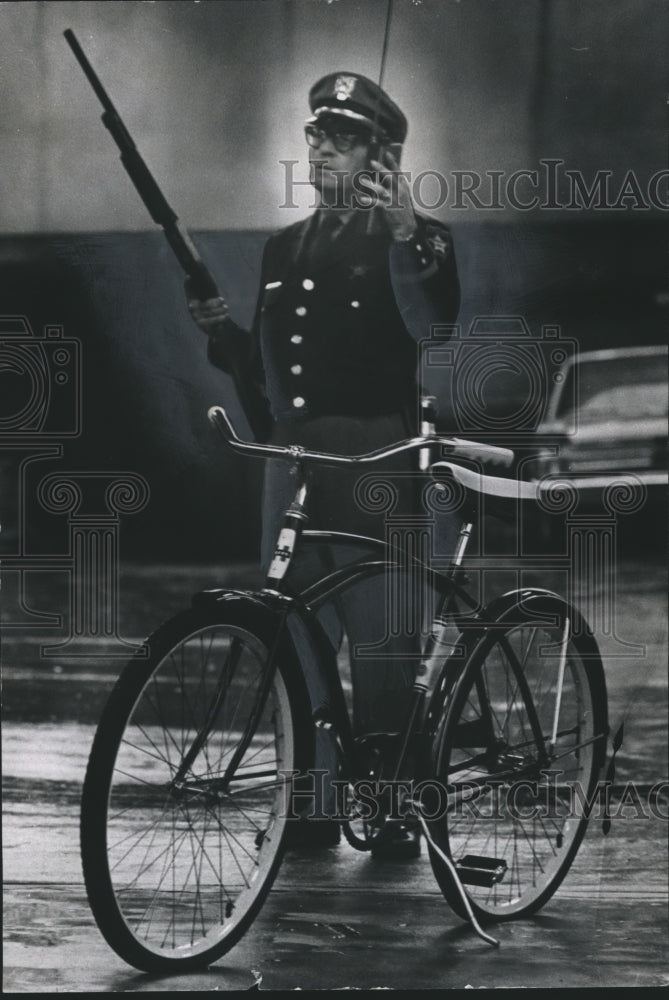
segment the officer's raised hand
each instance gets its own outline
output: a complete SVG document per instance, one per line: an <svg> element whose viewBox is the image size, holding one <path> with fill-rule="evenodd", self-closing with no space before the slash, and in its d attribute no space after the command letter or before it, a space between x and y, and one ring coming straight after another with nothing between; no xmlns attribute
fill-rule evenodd
<svg viewBox="0 0 669 1000"><path fill-rule="evenodd" d="M191 281L187 279L185 283L185 289L188 308L191 316L200 329L209 337L215 337L222 333L224 322L229 315L229 310L227 302L222 296L218 296L203 300L194 297Z"/></svg>
<svg viewBox="0 0 669 1000"><path fill-rule="evenodd" d="M383 149L380 154L381 160L371 159L370 166L376 173L376 177L365 178L365 186L376 195L378 205L383 209L394 241L403 242L410 239L416 232L417 226L409 183L404 173L399 170L399 164L389 149Z"/></svg>

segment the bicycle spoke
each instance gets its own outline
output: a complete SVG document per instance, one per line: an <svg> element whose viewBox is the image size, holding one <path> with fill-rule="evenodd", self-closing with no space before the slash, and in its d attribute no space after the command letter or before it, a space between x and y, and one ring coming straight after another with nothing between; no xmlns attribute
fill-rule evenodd
<svg viewBox="0 0 669 1000"><path fill-rule="evenodd" d="M437 743L436 773L446 790L447 815L433 822L435 838L457 863L467 894L478 915L504 919L535 910L550 896L564 876L584 832L584 819L573 819L573 789L592 789L596 776L594 750L605 735L595 729L596 709L588 673L571 633L571 615L561 613L562 605L556 598L542 598L545 621L552 620L556 625L538 627L535 621L495 629L484 644L477 643L457 681ZM461 905L435 855L431 859L439 882L456 909Z"/></svg>
<svg viewBox="0 0 669 1000"><path fill-rule="evenodd" d="M257 899L266 892L276 871L285 819L287 777L296 769L292 713L285 683L277 668L268 682L264 681L268 649L253 633L236 626L216 623L192 628L162 650L158 639L145 675L133 667L120 682L118 699L125 698L125 708L109 706L107 725L116 735L101 737L96 750L102 772L95 776L92 756L84 792L94 810L105 809L104 863L113 895L96 901L97 874L88 875L96 918L115 949L141 968L177 967L203 956L222 953L252 918ZM85 873L100 862L98 853L85 851ZM123 729L117 734L118 712L127 714ZM107 796L96 792L111 781ZM265 685L261 703L257 693Z"/></svg>

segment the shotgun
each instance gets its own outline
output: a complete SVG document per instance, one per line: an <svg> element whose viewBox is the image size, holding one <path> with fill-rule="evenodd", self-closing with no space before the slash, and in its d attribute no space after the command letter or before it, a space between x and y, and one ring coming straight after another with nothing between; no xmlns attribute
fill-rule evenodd
<svg viewBox="0 0 669 1000"><path fill-rule="evenodd" d="M71 29L66 29L64 36L103 107L102 121L112 136L120 151L120 158L130 178L154 222L162 228L168 242L187 277L189 294L201 300L218 297L220 293L215 282L188 233L162 192L139 152L131 136ZM266 441L270 420L267 402L261 391L246 374L240 353L235 347L239 328L228 318L222 322L229 327L229 368L241 406L257 441Z"/></svg>

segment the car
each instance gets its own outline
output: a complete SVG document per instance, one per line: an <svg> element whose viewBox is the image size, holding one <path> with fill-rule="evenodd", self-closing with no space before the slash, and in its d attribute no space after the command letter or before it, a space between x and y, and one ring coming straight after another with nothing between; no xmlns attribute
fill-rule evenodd
<svg viewBox="0 0 669 1000"><path fill-rule="evenodd" d="M565 362L557 376L546 410L546 416L536 430L536 459L527 467L531 478L539 481L539 493L544 511L564 514L566 510L626 513L642 508L648 500L664 503L666 499L668 442L667 409L668 398L667 347L663 345L623 347L577 353Z"/></svg>

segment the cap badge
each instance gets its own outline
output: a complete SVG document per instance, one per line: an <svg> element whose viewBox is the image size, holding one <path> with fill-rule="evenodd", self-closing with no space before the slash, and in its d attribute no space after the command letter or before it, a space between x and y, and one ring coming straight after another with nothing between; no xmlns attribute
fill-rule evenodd
<svg viewBox="0 0 669 1000"><path fill-rule="evenodd" d="M338 76L335 81L334 86L334 90L337 100L342 101L348 100L351 96L355 87L356 79L354 76Z"/></svg>

